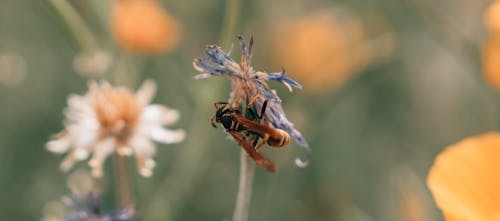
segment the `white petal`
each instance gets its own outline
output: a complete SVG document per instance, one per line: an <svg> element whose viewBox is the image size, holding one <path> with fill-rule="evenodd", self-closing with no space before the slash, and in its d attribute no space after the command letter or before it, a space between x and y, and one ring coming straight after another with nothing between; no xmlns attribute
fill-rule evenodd
<svg viewBox="0 0 500 221"><path fill-rule="evenodd" d="M93 109L88 111L79 110L79 109L66 108L63 112L69 122L79 124L83 123L91 125L94 127L98 127L98 123L97 118Z"/></svg>
<svg viewBox="0 0 500 221"><path fill-rule="evenodd" d="M153 140L163 143L168 144L181 142L185 137L185 131L180 129L176 130L171 130L160 127L155 127L157 128L152 128L150 135Z"/></svg>
<svg viewBox="0 0 500 221"><path fill-rule="evenodd" d="M102 176L102 169L104 161L109 155L113 152L115 144L115 140L112 138L108 138L104 140L95 145L94 149L94 153L90 161L89 162L89 166L92 167L92 175L96 177L98 177Z"/></svg>
<svg viewBox="0 0 500 221"><path fill-rule="evenodd" d="M147 178L151 177L153 174L152 169L143 167L144 168L140 168L139 171L139 173L143 176Z"/></svg>
<svg viewBox="0 0 500 221"><path fill-rule="evenodd" d="M115 145L115 139L110 137L111 138L107 138L97 143L94 147L94 156L99 155L106 156L110 154L114 151Z"/></svg>
<svg viewBox="0 0 500 221"><path fill-rule="evenodd" d="M129 156L133 154L133 151L131 147L127 146L121 146L123 147L118 147L117 149L117 153L122 156Z"/></svg>
<svg viewBox="0 0 500 221"><path fill-rule="evenodd" d="M60 170L64 172L68 171L73 165L74 165L75 161L74 157L71 154L67 156L66 157L61 163L60 166Z"/></svg>
<svg viewBox="0 0 500 221"><path fill-rule="evenodd" d="M97 130L90 129L83 125L79 125L73 124L69 126L68 125L67 130L68 132L71 137L73 143L76 148L88 148L95 142L97 138L98 132Z"/></svg>
<svg viewBox="0 0 500 221"><path fill-rule="evenodd" d="M86 149L80 148L76 148L74 153L74 156L77 161L86 160L89 155L88 151Z"/></svg>
<svg viewBox="0 0 500 221"><path fill-rule="evenodd" d="M68 99L68 108L75 110L77 110L83 112L93 112L92 106L91 105L84 96L76 95L72 94L74 95L70 95Z"/></svg>
<svg viewBox="0 0 500 221"><path fill-rule="evenodd" d="M153 168L155 167L155 163L153 159L149 157L139 156L136 157L138 169L140 174L145 177L151 177L153 174Z"/></svg>
<svg viewBox="0 0 500 221"><path fill-rule="evenodd" d="M93 80L87 82L88 91L87 95L88 94L94 91L99 90L99 86L97 82Z"/></svg>
<svg viewBox="0 0 500 221"><path fill-rule="evenodd" d="M149 105L145 107L142 113L141 117L144 124L169 125L176 122L179 118L180 114L177 110L171 109L161 105L155 105Z"/></svg>
<svg viewBox="0 0 500 221"><path fill-rule="evenodd" d="M156 151L156 145L148 139L150 138L143 135L137 135L131 140L130 145L131 145L133 149L135 154L143 156L150 157L154 155Z"/></svg>
<svg viewBox="0 0 500 221"><path fill-rule="evenodd" d="M136 93L136 98L139 105L140 106L145 106L151 102L156 92L156 83L152 80L148 79L147 81L146 79Z"/></svg>
<svg viewBox="0 0 500 221"><path fill-rule="evenodd" d="M55 153L62 153L67 152L70 147L70 143L71 144L68 136L63 136L63 137L47 142L46 146L47 150L48 150Z"/></svg>
<svg viewBox="0 0 500 221"><path fill-rule="evenodd" d="M155 161L152 159L147 159L144 164L145 167L150 168L154 168L156 165Z"/></svg>

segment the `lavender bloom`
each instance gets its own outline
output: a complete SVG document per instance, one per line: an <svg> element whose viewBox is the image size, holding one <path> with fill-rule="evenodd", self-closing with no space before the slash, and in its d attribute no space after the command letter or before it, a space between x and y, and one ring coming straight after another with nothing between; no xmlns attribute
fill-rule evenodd
<svg viewBox="0 0 500 221"><path fill-rule="evenodd" d="M113 212L109 213L101 213L101 198L95 194L90 193L85 201L81 198L74 194L63 198L64 203L68 209L67 213L61 221L133 221L137 220L137 214L133 208L123 208Z"/></svg>
<svg viewBox="0 0 500 221"><path fill-rule="evenodd" d="M193 65L195 69L202 73L195 76L194 79L202 79L214 76L223 76L228 78L232 89L231 98L232 105L238 105L247 102L258 95L255 105L257 110L261 110L264 101L268 100L268 104L267 109L263 118L263 122L271 124L276 128L284 130L291 136L294 141L307 150L310 151L309 145L305 139L287 118L281 105L281 100L274 89L273 91L267 84L267 81L275 81L284 84L291 92L293 88L303 88L300 84L294 80L286 76L286 70L280 72L268 73L256 71L251 67L251 62L253 42L252 37L247 45L240 35L239 40L242 53L240 65L235 61L217 45L210 45L205 48L205 58L199 58L194 60Z"/></svg>

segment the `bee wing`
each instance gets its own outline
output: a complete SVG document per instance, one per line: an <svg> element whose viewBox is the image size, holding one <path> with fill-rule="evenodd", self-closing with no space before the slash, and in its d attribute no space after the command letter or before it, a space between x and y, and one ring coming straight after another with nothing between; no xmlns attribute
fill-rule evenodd
<svg viewBox="0 0 500 221"><path fill-rule="evenodd" d="M238 122L243 126L251 130L258 132L266 132L267 134L269 126L265 125L255 121L250 120L245 117L238 115L233 115L233 116L236 120Z"/></svg>
<svg viewBox="0 0 500 221"><path fill-rule="evenodd" d="M254 160L257 165L264 169L265 169L270 172L274 172L276 171L276 167L272 161L271 161L262 154L256 151L250 143L240 134L236 132L229 132L235 139L239 145L239 146L243 148L248 155L248 156Z"/></svg>

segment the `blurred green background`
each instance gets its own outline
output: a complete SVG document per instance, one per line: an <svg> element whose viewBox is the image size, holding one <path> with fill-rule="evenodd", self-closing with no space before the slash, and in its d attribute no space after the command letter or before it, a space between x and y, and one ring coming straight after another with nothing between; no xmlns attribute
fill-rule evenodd
<svg viewBox="0 0 500 221"><path fill-rule="evenodd" d="M342 221L395 220L443 220L425 184L427 172L435 157L443 148L467 136L498 129L498 95L482 80L480 53L482 43L487 35L483 23L483 12L490 2L482 0L424 0L288 1L284 0L270 1L242 1L237 13L238 18L231 42L236 43L235 35L255 36L254 64L255 70L274 71L301 64L281 62L274 32L287 23L302 19L320 10L351 14L340 19L357 19L363 30L361 41L370 43L379 36L390 36L388 44L375 45L369 52L370 61L351 64L348 79L319 92L311 89L315 84L304 84L304 89L290 93L280 85L274 84L283 100L283 106L290 119L309 141L313 151L310 166L302 170L294 165L293 159L307 155L294 142L284 149L265 148L264 152L279 166L279 172L272 174L257 168L250 211L250 220L337 220ZM183 29L181 40L173 51L163 55L143 55L123 52L114 41L108 27L107 14L112 1L94 0L69 0L92 31L101 50L110 55L114 70L124 70L136 74L124 83L136 89L142 80L148 78L156 80L159 86L155 102L181 110L181 120L172 127L185 129L189 135L183 143L172 145L158 145L156 160L157 164L153 178L141 178L131 164L132 184L137 206L143 220L231 220L237 190L239 166L239 148L219 129L213 129L208 122L213 112L212 102L227 99L229 91L227 80L222 78L193 81L192 76L197 72L191 67L193 58L202 56L205 44L221 42L226 1L216 0L195 1L165 0L160 3L179 21ZM68 94L85 94L88 76L78 74L73 65L74 59L81 51L68 27L48 1L0 0L0 163L0 220L41 220L45 204L68 193L67 174L59 171L59 164L63 157L49 152L43 146L51 136L63 128L63 110ZM114 208L116 184L111 159L107 159L105 177L100 182L107 211ZM298 79L329 78L314 71L298 74L289 69L290 75ZM76 169L88 169L87 163L78 163ZM309 38L312 47L318 47L318 41ZM289 35L279 35L278 41L293 37ZM233 57L239 56L239 48L234 46ZM339 60L348 50L337 53Z"/></svg>

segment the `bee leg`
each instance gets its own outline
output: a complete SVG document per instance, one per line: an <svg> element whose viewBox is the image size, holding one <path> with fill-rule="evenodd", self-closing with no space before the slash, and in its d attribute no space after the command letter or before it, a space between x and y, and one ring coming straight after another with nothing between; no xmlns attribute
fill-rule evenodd
<svg viewBox="0 0 500 221"><path fill-rule="evenodd" d="M258 117L260 121L263 117L267 107L268 101L269 100L265 100L262 106L260 116L258 116Z"/></svg>
<svg viewBox="0 0 500 221"><path fill-rule="evenodd" d="M257 146L255 148L257 152L266 144L269 138L269 134L266 133L266 135L265 133L260 144Z"/></svg>
<svg viewBox="0 0 500 221"><path fill-rule="evenodd" d="M250 108L251 109L247 109L247 112L250 113L246 115L251 117L249 119L247 116L247 119L254 120L254 119L258 119L258 115L257 114L254 110Z"/></svg>
<svg viewBox="0 0 500 221"><path fill-rule="evenodd" d="M262 94L258 94L252 98L248 103L247 105L247 109L249 109L253 106L255 102L261 95Z"/></svg>
<svg viewBox="0 0 500 221"><path fill-rule="evenodd" d="M253 97L247 105L247 109L250 110L252 110L251 112L255 114L257 118L260 120L262 119L267 108L268 100L266 99L263 104L261 108L261 112L260 115L258 115L253 112L252 107L256 101L261 95L262 94L257 94L257 95Z"/></svg>
<svg viewBox="0 0 500 221"><path fill-rule="evenodd" d="M215 117L217 116L213 115L210 120L211 124L214 128L217 128L217 125L215 123Z"/></svg>
<svg viewBox="0 0 500 221"><path fill-rule="evenodd" d="M256 145L257 147L259 137L257 137L253 140L252 145L254 148L255 150Z"/></svg>

